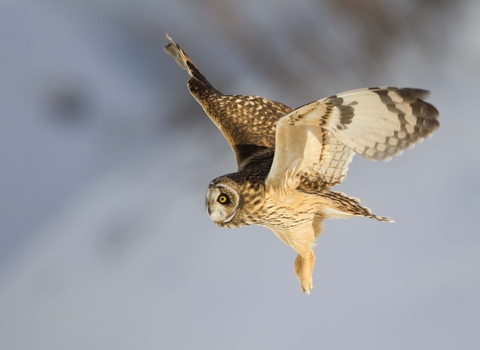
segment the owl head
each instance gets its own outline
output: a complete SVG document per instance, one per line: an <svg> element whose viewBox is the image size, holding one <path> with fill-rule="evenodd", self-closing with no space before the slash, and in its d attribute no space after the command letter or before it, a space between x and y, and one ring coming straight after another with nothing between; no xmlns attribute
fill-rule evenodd
<svg viewBox="0 0 480 350"><path fill-rule="evenodd" d="M206 202L206 208L209 215L214 222L219 226L224 227L231 227L238 226L236 218L235 218L243 202L242 194L239 190L238 184L227 176L222 176L212 181L207 189Z"/></svg>

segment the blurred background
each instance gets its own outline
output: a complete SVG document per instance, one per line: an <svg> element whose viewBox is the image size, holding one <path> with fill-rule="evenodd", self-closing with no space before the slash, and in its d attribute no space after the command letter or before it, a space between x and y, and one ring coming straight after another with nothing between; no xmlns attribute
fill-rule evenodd
<svg viewBox="0 0 480 350"><path fill-rule="evenodd" d="M6 0L0 3L0 349L273 349L478 349L480 345L480 120L475 104L480 92L480 2L473 0L367 0L288 0L57 0L44 1ZM216 227L205 212L204 197L209 180L236 169L230 147L186 89L187 75L163 51L168 33L177 41L221 92L260 95L295 107L326 96L351 89L382 85L426 88L433 92L429 101L440 110L441 129L429 140L389 163L375 163L356 157L340 190L358 198L376 214L394 217L397 223L389 225L361 218L326 222L324 234L317 241L313 294L303 295L293 272L295 253L266 229L253 226L229 230Z"/></svg>

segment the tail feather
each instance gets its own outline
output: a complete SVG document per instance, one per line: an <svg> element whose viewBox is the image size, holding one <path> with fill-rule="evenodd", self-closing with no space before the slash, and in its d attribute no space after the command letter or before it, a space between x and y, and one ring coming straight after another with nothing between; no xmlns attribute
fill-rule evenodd
<svg viewBox="0 0 480 350"><path fill-rule="evenodd" d="M359 198L349 197L342 192L328 191L321 192L313 191L301 191L303 192L318 195L329 200L331 204L323 209L324 214L331 218L347 218L353 216L362 216L382 222L394 222L394 220L387 217L372 214L370 209L361 205Z"/></svg>
<svg viewBox="0 0 480 350"><path fill-rule="evenodd" d="M169 55L173 57L179 66L183 69L187 70L190 76L196 78L208 87L216 90L214 87L207 79L198 69L191 59L189 57L181 48L176 42L175 43L167 33L166 36L170 43L166 47L165 45L164 51Z"/></svg>

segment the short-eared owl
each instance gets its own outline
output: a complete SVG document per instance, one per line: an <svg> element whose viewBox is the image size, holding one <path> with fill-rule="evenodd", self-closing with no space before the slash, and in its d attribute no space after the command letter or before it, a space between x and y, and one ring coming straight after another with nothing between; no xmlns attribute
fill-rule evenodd
<svg viewBox="0 0 480 350"><path fill-rule="evenodd" d="M431 135L439 126L437 119L439 114L435 107L423 101L428 95L428 91L410 88L378 87L355 90L324 98L295 109L258 96L224 95L213 86L197 68L183 50L167 36L170 43L164 48L191 77L188 81L188 89L233 148L238 168L237 172L218 177L209 184L206 197L207 211L214 222L221 227L237 227L254 224L266 227L273 231L279 239L294 249L298 255L294 263L294 271L303 292L309 293L312 288L312 274L315 258L313 248L314 242L322 231L322 223L325 219L363 216L380 221L391 222L388 218L374 215L368 208L361 206L359 200L331 190L333 186L340 184L346 176L349 164L356 153L370 160L387 161Z"/></svg>

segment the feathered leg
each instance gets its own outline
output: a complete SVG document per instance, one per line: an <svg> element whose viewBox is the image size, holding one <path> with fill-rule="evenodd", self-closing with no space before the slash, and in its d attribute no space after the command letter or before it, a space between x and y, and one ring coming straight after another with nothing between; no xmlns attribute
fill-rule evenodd
<svg viewBox="0 0 480 350"><path fill-rule="evenodd" d="M305 253L305 257L299 254L298 254L294 264L294 271L297 278L299 280L302 292L309 294L311 289L313 289L313 282L312 275L314 266L315 258L312 248L309 253Z"/></svg>

